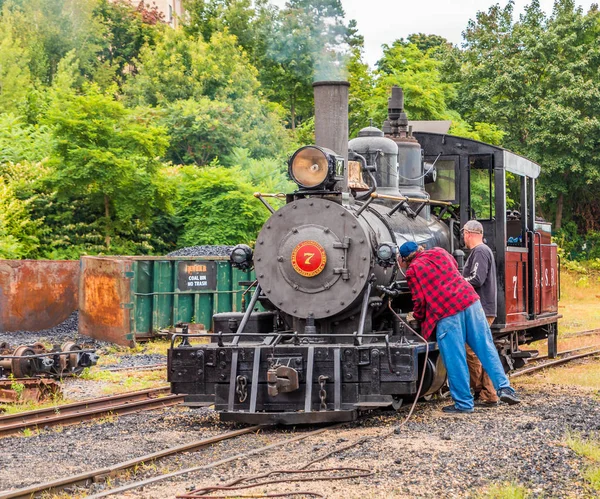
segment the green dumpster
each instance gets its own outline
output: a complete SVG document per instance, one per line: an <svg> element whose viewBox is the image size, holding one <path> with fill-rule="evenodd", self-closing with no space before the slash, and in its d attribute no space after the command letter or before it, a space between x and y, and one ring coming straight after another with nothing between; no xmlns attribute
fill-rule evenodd
<svg viewBox="0 0 600 499"><path fill-rule="evenodd" d="M228 257L82 257L80 263L79 306L80 310L79 333L98 339L124 345L133 345L135 341L154 337L159 330L181 322L202 324L206 330L211 330L213 313L242 311L242 297L248 286L255 279L253 271L243 271L232 267ZM245 297L249 303L250 295L249 291Z"/></svg>

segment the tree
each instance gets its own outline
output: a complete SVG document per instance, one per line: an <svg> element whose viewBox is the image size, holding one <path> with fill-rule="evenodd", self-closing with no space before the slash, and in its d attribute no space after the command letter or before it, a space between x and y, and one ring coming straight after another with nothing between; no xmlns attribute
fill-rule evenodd
<svg viewBox="0 0 600 499"><path fill-rule="evenodd" d="M286 162L275 158L257 160L251 157L247 149L239 148L235 148L230 156L225 158L228 164L239 169L242 173L243 179L249 183L257 190L268 193L286 193L296 190L295 184L290 181L288 174Z"/></svg>
<svg viewBox="0 0 600 499"><path fill-rule="evenodd" d="M362 128L370 125L370 119L373 118L370 107L373 96L375 82L374 77L368 65L363 59L363 48L361 44L351 48L351 55L348 61L348 80L350 84L349 93L349 137L355 137Z"/></svg>
<svg viewBox="0 0 600 499"><path fill-rule="evenodd" d="M140 104L167 108L163 122L168 128L174 139L168 153L170 159L177 162L205 164L215 157L228 155L234 146L249 148L255 158L277 155L285 148L287 140L278 109L267 103L262 96L256 70L248 61L245 54L236 43L236 38L226 33L215 33L209 43L191 39L183 33L170 30L154 48L147 47L142 50L138 74L130 78L126 88L130 105Z"/></svg>
<svg viewBox="0 0 600 499"><path fill-rule="evenodd" d="M4 6L2 17L10 19L21 43L29 57L29 69L34 81L47 85L51 83L57 70L59 62L69 51L76 49L82 75L91 76L98 64L97 54L103 39L103 27L93 15L97 0L14 0Z"/></svg>
<svg viewBox="0 0 600 499"><path fill-rule="evenodd" d="M0 258L5 258L14 259L35 256L35 252L39 244L38 236L40 223L32 220L27 206L32 202L18 199L15 193L14 187L9 183L5 177L0 176Z"/></svg>
<svg viewBox="0 0 600 499"><path fill-rule="evenodd" d="M169 209L169 189L161 175L160 164L156 158L163 154L168 144L164 129L153 125L139 115L135 115L112 97L100 92L97 87L90 85L85 88L85 94L68 95L53 102L48 112L47 123L53 127L56 144L50 164L55 169L48 182L62 199L82 197L91 210L101 217L104 230L104 243L107 250L111 248L111 239L116 232L132 226L134 220L148 221L156 211Z"/></svg>
<svg viewBox="0 0 600 499"><path fill-rule="evenodd" d="M503 9L496 5L486 13L479 13L476 20L471 22L467 30L460 98L461 109L471 120L492 121L507 132L505 142L508 147L533 159L543 166L539 189L544 210L554 216L556 229L560 228L565 213L578 218L580 229L593 229L599 227L600 205L597 200L600 189L600 164L596 146L600 137L600 122L597 118L600 106L598 62L600 57L596 45L600 27L598 10L594 7L586 14L570 0L556 0L552 17L546 18L540 8L538 0L533 0L518 23L512 23L512 3Z"/></svg>
<svg viewBox="0 0 600 499"><path fill-rule="evenodd" d="M374 93L373 105L377 112L378 122L382 122L387 115L387 101L390 89L394 85L402 87L405 95L405 107L409 119L420 120L441 120L450 118L448 110L448 102L454 97L456 90L454 85L442 81L440 70L442 63L438 60L423 52L414 44L406 44L401 40L396 40L391 46L385 45L382 59L377 63L378 76ZM453 117L457 119L458 115L454 113Z"/></svg>
<svg viewBox="0 0 600 499"><path fill-rule="evenodd" d="M31 84L31 76L28 67L30 59L20 40L15 37L15 27L11 21L7 8L5 7L2 12L2 16L0 19L0 109L3 112L18 112L24 105L26 101L28 89Z"/></svg>
<svg viewBox="0 0 600 499"><path fill-rule="evenodd" d="M258 68L265 55L268 42L277 13L277 8L269 4L267 0L257 0L253 2L249 0L185 0L184 4L187 14L187 18L184 23L184 29L189 36L209 42L215 33L226 31L235 36L240 46L244 49L253 65Z"/></svg>
<svg viewBox="0 0 600 499"><path fill-rule="evenodd" d="M9 163L17 163L25 161L40 161L49 157L51 153L53 145L51 130L46 126L35 126L24 123L23 118L8 114L0 114L0 175L4 173L3 166Z"/></svg>
<svg viewBox="0 0 600 499"><path fill-rule="evenodd" d="M214 245L223 244L252 243L269 214L253 195L255 188L243 179L243 173L237 169L213 166L200 169L185 166L181 171L180 190L176 212L182 227L182 231L178 241L178 246L184 246L208 244Z"/></svg>
<svg viewBox="0 0 600 499"><path fill-rule="evenodd" d="M116 81L122 84L126 74L133 74L137 71L136 61L144 44L152 46L155 42L161 30L162 13L158 11L157 7L148 7L142 0L136 9L126 0L99 0L93 14L103 26L104 39L99 51L99 56L111 78L116 77Z"/></svg>
<svg viewBox="0 0 600 499"><path fill-rule="evenodd" d="M203 97L198 100L185 100L177 101L170 105L162 122L166 125L171 142L165 158L176 164L189 164L206 165L216 158L230 154L235 146L239 145L239 138L243 135L243 131L233 118L232 107L228 104Z"/></svg>
<svg viewBox="0 0 600 499"><path fill-rule="evenodd" d="M408 36L405 43L415 45L421 52L426 53L431 50L435 51L441 48L448 48L452 46L444 37L433 34L415 33ZM404 41L401 38L400 41Z"/></svg>

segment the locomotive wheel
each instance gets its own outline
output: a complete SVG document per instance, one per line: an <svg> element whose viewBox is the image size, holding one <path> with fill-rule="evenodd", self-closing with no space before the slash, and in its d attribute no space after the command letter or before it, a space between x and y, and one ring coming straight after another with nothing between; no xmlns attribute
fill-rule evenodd
<svg viewBox="0 0 600 499"><path fill-rule="evenodd" d="M393 396L392 407L394 410L399 411L403 404L403 398L401 398L397 396Z"/></svg>
<svg viewBox="0 0 600 499"><path fill-rule="evenodd" d="M61 374L66 372L71 373L76 373L81 372L81 368L78 372L79 354L75 353L68 355L60 355L60 366ZM61 347L61 352L69 352L74 351L81 350L80 346L73 342L65 342Z"/></svg>
<svg viewBox="0 0 600 499"><path fill-rule="evenodd" d="M31 348L27 346L20 346L14 351L13 356L21 358L12 359L11 365L12 375L16 378L32 377L36 372L35 363L34 359L26 358L29 356L35 355L35 351Z"/></svg>

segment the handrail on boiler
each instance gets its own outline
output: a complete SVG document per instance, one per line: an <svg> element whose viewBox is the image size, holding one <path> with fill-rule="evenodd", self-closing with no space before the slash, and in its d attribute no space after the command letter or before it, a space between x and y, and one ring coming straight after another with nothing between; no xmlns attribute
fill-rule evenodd
<svg viewBox="0 0 600 499"><path fill-rule="evenodd" d="M397 196L381 194L376 193L372 193L371 196L373 198L385 199L397 201L404 201L418 203L422 203L434 205L445 206L452 206L451 202L442 201L427 199L416 198L412 198L404 196Z"/></svg>

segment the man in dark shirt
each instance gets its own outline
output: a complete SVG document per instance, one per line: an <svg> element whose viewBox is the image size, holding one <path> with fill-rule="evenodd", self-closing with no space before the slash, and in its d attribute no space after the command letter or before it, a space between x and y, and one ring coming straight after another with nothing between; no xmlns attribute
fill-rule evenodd
<svg viewBox="0 0 600 499"><path fill-rule="evenodd" d="M443 412L458 413L472 413L474 404L469 385L469 375L466 359L465 342L475 351L493 382L501 400L511 404L520 403L519 398L511 387L502 367L478 296L473 289L460 274L455 260L448 252L441 248L424 249L413 242L406 242L400 248L400 265L407 268L406 273L407 283L411 291L414 305L413 315L421 324L422 335L426 339L430 337L435 329L438 344L448 375L450 391L454 404L443 408Z"/></svg>
<svg viewBox="0 0 600 499"><path fill-rule="evenodd" d="M494 322L497 310L497 294L496 267L492 251L483 241L483 225L474 219L466 223L463 228L463 236L466 247L471 251L463 269L463 276L473 287L478 294L489 325ZM494 406L498 404L498 399L492 383L472 349L467 345L466 349L470 378L471 387L474 391L476 400L480 400L481 404L488 406Z"/></svg>

